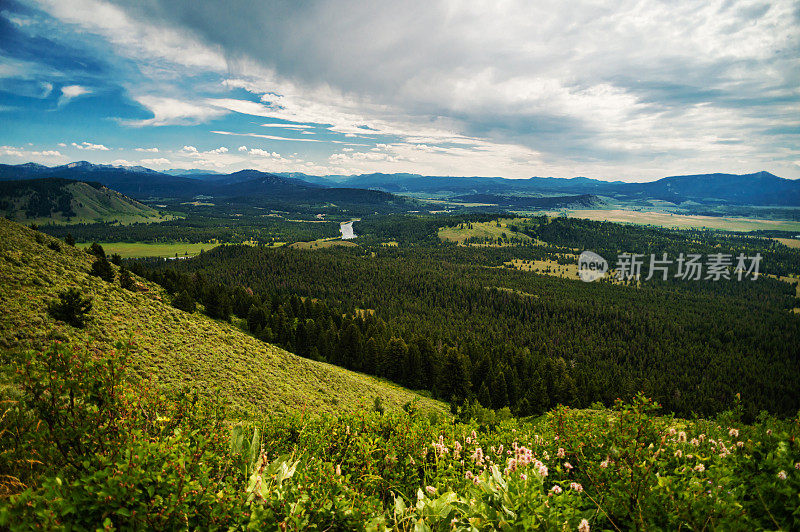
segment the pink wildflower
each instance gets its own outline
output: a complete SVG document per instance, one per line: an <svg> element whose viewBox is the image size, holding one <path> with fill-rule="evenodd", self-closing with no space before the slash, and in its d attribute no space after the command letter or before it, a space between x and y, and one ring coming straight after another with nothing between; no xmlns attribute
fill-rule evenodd
<svg viewBox="0 0 800 532"><path fill-rule="evenodd" d="M777 475L780 480L786 480L787 476L787 473L783 470L781 470Z"/></svg>
<svg viewBox="0 0 800 532"><path fill-rule="evenodd" d="M562 448L558 448L557 455L558 458L564 458L565 454L565 450Z"/></svg>
<svg viewBox="0 0 800 532"><path fill-rule="evenodd" d="M575 482L571 482L573 483L570 483L570 489L571 489L579 493L583 491L583 488L581 484Z"/></svg>
<svg viewBox="0 0 800 532"><path fill-rule="evenodd" d="M563 466L568 470L572 470L573 468L573 466L568 462L564 462Z"/></svg>
<svg viewBox="0 0 800 532"><path fill-rule="evenodd" d="M432 486L426 486L426 488L425 488L428 494L432 496L436 493L436 488Z"/></svg>
<svg viewBox="0 0 800 532"><path fill-rule="evenodd" d="M563 490L562 489L559 485L555 484L551 489L551 491L557 495L562 493Z"/></svg>
<svg viewBox="0 0 800 532"><path fill-rule="evenodd" d="M590 532L590 526L587 520L586 518L582 519L578 527L578 532Z"/></svg>

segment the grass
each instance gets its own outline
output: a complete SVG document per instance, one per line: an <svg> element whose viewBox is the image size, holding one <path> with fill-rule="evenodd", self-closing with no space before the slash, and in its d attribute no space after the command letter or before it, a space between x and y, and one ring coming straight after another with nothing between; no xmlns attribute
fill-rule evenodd
<svg viewBox="0 0 800 532"><path fill-rule="evenodd" d="M788 238L775 238L773 239L785 245L790 248L795 249L800 249L800 239Z"/></svg>
<svg viewBox="0 0 800 532"><path fill-rule="evenodd" d="M585 210L570 210L565 212L571 217L602 221L606 221L650 225L673 228L703 228L733 231L776 230L795 231L800 232L800 222L776 220L766 220L730 217L721 217L673 214L661 212L648 212L614 209L609 210L597 209L589 209Z"/></svg>
<svg viewBox="0 0 800 532"><path fill-rule="evenodd" d="M117 242L102 242L100 243L108 255L116 253L125 258L156 257L175 257L176 253L179 257L194 256L198 254L203 250L208 251L219 244L209 243L188 243L184 242L166 243L139 243Z"/></svg>
<svg viewBox="0 0 800 532"><path fill-rule="evenodd" d="M488 222L474 222L453 227L444 227L439 229L438 235L441 240L455 242L461 245L465 245L465 241L470 237L497 239L501 238L504 233L508 239L514 239L527 242L532 240L530 236L524 234L511 231L508 226L526 220L519 218L501 218L501 219Z"/></svg>
<svg viewBox="0 0 800 532"><path fill-rule="evenodd" d="M11 352L27 349L41 350L57 340L109 350L117 340L129 340L134 344L133 370L137 378L151 380L157 385L169 388L192 388L204 394L228 397L240 410L260 413L309 411L313 413L347 411L370 406L377 395L388 408L396 409L415 399L423 409L444 411L444 405L393 384L334 366L305 359L258 340L229 323L217 321L198 313L188 314L172 307L168 295L159 286L138 278L148 291L132 292L121 288L118 280L109 284L88 274L93 258L81 249L61 244L61 252L48 247L55 239L0 218L0 300L4 308L0 321L0 351ZM60 291L73 286L93 297L92 321L85 329L79 330L52 319L47 313L47 305Z"/></svg>
<svg viewBox="0 0 800 532"><path fill-rule="evenodd" d="M292 248L308 250L315 249L313 250L328 248L336 246L355 247L358 245L352 241L342 240L335 238L326 238L324 239L320 239L308 242L296 242L288 246Z"/></svg>

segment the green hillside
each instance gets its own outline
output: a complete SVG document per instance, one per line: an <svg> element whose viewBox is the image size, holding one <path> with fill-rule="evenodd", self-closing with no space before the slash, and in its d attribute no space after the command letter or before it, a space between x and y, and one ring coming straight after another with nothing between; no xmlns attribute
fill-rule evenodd
<svg viewBox="0 0 800 532"><path fill-rule="evenodd" d="M55 178L0 182L0 216L23 223L54 224L62 224L112 222L125 224L157 222L172 219L172 215L163 215L156 210L126 196L99 184Z"/></svg>
<svg viewBox="0 0 800 532"><path fill-rule="evenodd" d="M42 349L57 339L80 345L91 344L95 349L110 350L117 340L132 341L135 346L132 364L136 375L167 387L191 387L207 394L216 389L236 406L252 412L282 412L306 410L313 413L352 410L362 404L371 405L375 397L380 397L388 409L398 408L415 399L423 409L443 410L443 404L420 396L398 386L330 365L302 358L260 341L241 331L235 325L214 320L199 313L190 314L172 307L167 294L158 286L138 278L139 290L131 291L121 288L118 275L113 284L87 274L95 257L83 251L7 220L0 219L0 302L4 310L0 318L0 349L12 352L31 348ZM53 320L47 313L47 305L68 287L76 287L93 298L92 320L83 330Z"/></svg>

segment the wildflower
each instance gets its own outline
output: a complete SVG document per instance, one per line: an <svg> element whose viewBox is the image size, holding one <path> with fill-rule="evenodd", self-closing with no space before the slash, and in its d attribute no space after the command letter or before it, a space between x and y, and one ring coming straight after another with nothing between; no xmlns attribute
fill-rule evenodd
<svg viewBox="0 0 800 532"><path fill-rule="evenodd" d="M465 474L465 479L470 480L474 479L474 475L471 470L467 470Z"/></svg>
<svg viewBox="0 0 800 532"><path fill-rule="evenodd" d="M770 429L769 429L766 431L767 435L771 435L772 434L772 430Z"/></svg>
<svg viewBox="0 0 800 532"><path fill-rule="evenodd" d="M471 439L477 441L477 435L475 431L476 430L472 430L471 435Z"/></svg>
<svg viewBox="0 0 800 532"><path fill-rule="evenodd" d="M428 494L432 496L436 493L436 488L432 486L426 486L426 488L425 488Z"/></svg>
<svg viewBox="0 0 800 532"><path fill-rule="evenodd" d="M336 467L336 474L337 476L341 476L341 468L339 464L337 464Z"/></svg>
<svg viewBox="0 0 800 532"><path fill-rule="evenodd" d="M478 465L480 465L484 462L484 457L483 452L481 447L477 447L474 451L471 457L474 462Z"/></svg>
<svg viewBox="0 0 800 532"><path fill-rule="evenodd" d="M557 455L558 458L564 458L565 454L565 450L562 448L558 448Z"/></svg>
<svg viewBox="0 0 800 532"><path fill-rule="evenodd" d="M687 440L687 436L685 432L684 431L680 431L678 434L678 441L681 442L686 442Z"/></svg>
<svg viewBox="0 0 800 532"><path fill-rule="evenodd" d="M527 479L527 475L523 473L522 474L521 472L520 477L523 481L526 481Z"/></svg>
<svg viewBox="0 0 800 532"><path fill-rule="evenodd" d="M570 485L570 489L571 489L579 493L583 491L583 488L581 484L574 482L573 481Z"/></svg>
<svg viewBox="0 0 800 532"><path fill-rule="evenodd" d="M786 480L787 476L787 473L783 470L781 470L777 475L780 480Z"/></svg>
<svg viewBox="0 0 800 532"><path fill-rule="evenodd" d="M698 472L702 472L705 471L705 467L704 464L701 463L696 466L695 466L694 470Z"/></svg>
<svg viewBox="0 0 800 532"><path fill-rule="evenodd" d="M797 463L796 463L794 467L796 468L794 469L800 470L800 462L799 462Z"/></svg>
<svg viewBox="0 0 800 532"><path fill-rule="evenodd" d="M551 491L557 495L562 493L563 490L562 489L559 485L555 484L551 489Z"/></svg>
<svg viewBox="0 0 800 532"><path fill-rule="evenodd" d="M682 451L679 449L675 451L674 456L677 458L681 458L682 456Z"/></svg>
<svg viewBox="0 0 800 532"><path fill-rule="evenodd" d="M599 465L600 465L601 468L607 468L609 464L609 460L607 457L605 460L601 461Z"/></svg>
<svg viewBox="0 0 800 532"><path fill-rule="evenodd" d="M730 428L729 431L729 436L734 437L738 437L739 435L739 430L734 428Z"/></svg>
<svg viewBox="0 0 800 532"><path fill-rule="evenodd" d="M698 437L699 441L702 442L704 441L706 437L704 433L703 435L702 432Z"/></svg>
<svg viewBox="0 0 800 532"><path fill-rule="evenodd" d="M675 428L673 427L674 428L670 428L669 433L671 436L675 436L677 432Z"/></svg>
<svg viewBox="0 0 800 532"><path fill-rule="evenodd" d="M468 445L471 444L472 440L471 437L467 436L465 441Z"/></svg>
<svg viewBox="0 0 800 532"><path fill-rule="evenodd" d="M545 460L549 460L550 458L549 453L546 451L544 451L542 456Z"/></svg>
<svg viewBox="0 0 800 532"><path fill-rule="evenodd" d="M578 527L578 532L590 532L590 526L587 520L586 518L582 519Z"/></svg>
<svg viewBox="0 0 800 532"><path fill-rule="evenodd" d="M563 466L568 470L572 470L573 468L573 466L568 462L564 462Z"/></svg>
<svg viewBox="0 0 800 532"><path fill-rule="evenodd" d="M696 438L692 438L692 439L689 443L694 446L699 446L700 441Z"/></svg>
<svg viewBox="0 0 800 532"><path fill-rule="evenodd" d="M745 443L741 441L737 441L736 444L736 445L738 448L742 448L744 444Z"/></svg>

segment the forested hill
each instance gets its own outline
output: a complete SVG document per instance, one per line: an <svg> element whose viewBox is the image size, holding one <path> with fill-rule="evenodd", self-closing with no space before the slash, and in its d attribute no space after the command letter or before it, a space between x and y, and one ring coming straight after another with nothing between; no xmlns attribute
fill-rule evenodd
<svg viewBox="0 0 800 532"><path fill-rule="evenodd" d="M96 182L84 182L59 178L45 178L14 181L0 181L0 215L12 220L28 223L32 222L47 223L93 223L102 222L145 223L169 219L152 208L108 188Z"/></svg>
<svg viewBox="0 0 800 532"><path fill-rule="evenodd" d="M7 220L0 219L0 299L4 308L0 318L0 351L5 357L29 349L43 349L57 340L106 352L112 349L116 341L131 341L134 346L132 366L137 377L171 389L191 389L203 394L217 393L241 410L265 412L336 412L354 409L379 397L388 408L398 409L410 401L416 401L424 409L442 409L441 404L391 384L327 364L298 357L272 345L257 340L233 324L212 319L201 313L179 310L171 305L169 295L158 286L135 276L127 289L122 287L124 277L116 265L110 265L112 279L108 281L88 273L99 259L83 250ZM86 328L77 328L55 319L48 312L48 305L58 300L59 293L74 287L84 296L93 299Z"/></svg>

